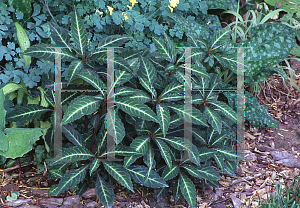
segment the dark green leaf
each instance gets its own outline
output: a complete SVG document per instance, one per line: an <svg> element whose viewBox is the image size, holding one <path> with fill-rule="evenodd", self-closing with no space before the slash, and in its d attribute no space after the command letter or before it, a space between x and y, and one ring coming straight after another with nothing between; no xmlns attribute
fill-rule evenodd
<svg viewBox="0 0 300 208"><path fill-rule="evenodd" d="M104 161L103 163L105 168L110 175L116 180L122 184L123 186L127 188L133 192L133 187L132 183L131 178L126 169L121 165L116 163L110 162L108 162Z"/></svg>
<svg viewBox="0 0 300 208"><path fill-rule="evenodd" d="M149 176L147 181L145 181L147 174L148 170L147 167L138 165L134 165L127 168L133 180L138 183L147 187L156 188L170 187L165 183L165 182L159 175L159 174L152 170Z"/></svg>
<svg viewBox="0 0 300 208"><path fill-rule="evenodd" d="M89 166L90 165L85 165L78 169L73 169L66 173L61 179L58 185L57 189L56 196L60 193L61 193L69 189L74 187L74 186L78 184L85 178L86 172Z"/></svg>
<svg viewBox="0 0 300 208"><path fill-rule="evenodd" d="M63 125L62 127L62 131L69 141L73 143L74 145L79 146L85 146L84 140L82 136L73 126L69 125Z"/></svg>
<svg viewBox="0 0 300 208"><path fill-rule="evenodd" d="M110 208L114 205L114 200L115 196L114 192L111 188L109 184L103 179L100 176L97 171L97 178L96 182L95 191L96 195L99 200L105 207Z"/></svg>
<svg viewBox="0 0 300 208"><path fill-rule="evenodd" d="M155 140L157 145L159 148L161 154L169 168L173 167L172 166L172 163L171 156L169 152L169 149L165 142L159 139L157 139Z"/></svg>
<svg viewBox="0 0 300 208"><path fill-rule="evenodd" d="M166 181L170 180L178 175L179 171L179 167L177 165L173 164L172 163L172 167L170 168L167 166L165 167L163 172L162 174L162 178Z"/></svg>
<svg viewBox="0 0 300 208"><path fill-rule="evenodd" d="M62 151L62 156L60 157L54 158L54 161L49 164L49 166L53 166L59 164L69 163L78 161L90 159L93 155L89 150L84 147L80 146L73 146L75 147L65 148Z"/></svg>
<svg viewBox="0 0 300 208"><path fill-rule="evenodd" d="M126 113L127 113L133 116L142 118L148 121L153 121L159 123L159 120L158 122L157 117L155 114L151 109L151 108L144 104L139 102L137 102L131 99L120 98L116 98L115 101L115 102L120 109Z"/></svg>
<svg viewBox="0 0 300 208"><path fill-rule="evenodd" d="M189 204L192 208L196 207L197 204L196 199L196 191L195 187L193 183L187 176L182 173L180 174L179 183L181 192L184 197Z"/></svg>
<svg viewBox="0 0 300 208"><path fill-rule="evenodd" d="M16 122L26 122L34 119L39 117L44 113L50 111L51 109L46 108L39 105L29 104L30 105L26 105L18 107L18 108L6 115L6 119L7 121Z"/></svg>
<svg viewBox="0 0 300 208"><path fill-rule="evenodd" d="M76 98L70 103L66 112L62 120L62 125L64 125L72 122L79 119L85 115L88 115L93 113L98 109L100 104L99 100L94 99L92 96L83 95L81 96Z"/></svg>
<svg viewBox="0 0 300 208"><path fill-rule="evenodd" d="M85 52L87 48L88 43L88 39L86 30L84 26L83 21L76 10L74 10L71 23L71 30L72 36L74 40L76 46L79 51L80 55L86 55Z"/></svg>

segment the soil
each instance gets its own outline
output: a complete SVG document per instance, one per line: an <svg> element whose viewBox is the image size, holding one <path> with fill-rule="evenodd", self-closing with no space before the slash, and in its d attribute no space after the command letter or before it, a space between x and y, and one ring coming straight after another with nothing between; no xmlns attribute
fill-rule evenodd
<svg viewBox="0 0 300 208"><path fill-rule="evenodd" d="M280 128L265 128L253 127L246 123L245 136L245 156L247 160L241 161L235 178L226 174L220 173L221 179L219 182L219 188L214 188L208 185L203 192L200 184L195 184L197 191L197 206L201 208L210 207L214 208L237 207L258 207L258 200L266 200L269 193L274 193L276 183L281 182L285 179L289 185L293 176L300 178L300 138L300 92L288 83L284 86L283 81L280 75L276 73L265 81L257 95L260 104L268 106L269 112L273 118L277 120ZM50 197L47 193L51 182L41 174L37 174L34 166L30 165L22 168L21 185L17 185L18 169L0 169L0 208L6 201L6 196L11 194L11 191L17 191L21 194L18 198L20 203L25 202L18 207L48 207L44 204L49 204L54 203L52 207L103 207L96 197L93 191L89 189L85 196L74 199L69 197L75 197L75 192L69 191L64 194L59 195L57 198L51 197L51 202L44 200ZM185 200L181 197L175 205L172 193L172 185L166 198L158 202L154 193L154 189L140 186L134 193L127 193L124 188L118 183L112 186L116 196L114 207L189 207ZM295 60L290 60L291 67L295 72L296 78L294 83L300 87L300 62ZM69 199L77 202L71 206L66 205ZM289 72L285 70L288 76Z"/></svg>

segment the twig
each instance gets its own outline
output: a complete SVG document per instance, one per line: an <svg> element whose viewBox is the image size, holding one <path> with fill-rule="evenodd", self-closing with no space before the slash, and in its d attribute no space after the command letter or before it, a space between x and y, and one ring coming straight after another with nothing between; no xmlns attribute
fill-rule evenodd
<svg viewBox="0 0 300 208"><path fill-rule="evenodd" d="M5 172L10 172L11 171L19 168L19 165L15 165L17 166L12 167L2 170L0 168L0 173ZM32 161L31 163L26 165L22 165L21 168L32 164L34 163Z"/></svg>
<svg viewBox="0 0 300 208"><path fill-rule="evenodd" d="M47 5L41 0L41 2L45 7L48 11L50 15L56 24L58 26L59 26L57 22L54 18L48 7L48 3L47 1Z"/></svg>
<svg viewBox="0 0 300 208"><path fill-rule="evenodd" d="M291 97L297 97L295 96L289 95L279 90L278 90L271 85L269 85L270 87L281 93Z"/></svg>
<svg viewBox="0 0 300 208"><path fill-rule="evenodd" d="M267 85L268 83L270 94L275 103L276 103L276 101L273 97L273 95L270 89L270 85L266 80Z"/></svg>

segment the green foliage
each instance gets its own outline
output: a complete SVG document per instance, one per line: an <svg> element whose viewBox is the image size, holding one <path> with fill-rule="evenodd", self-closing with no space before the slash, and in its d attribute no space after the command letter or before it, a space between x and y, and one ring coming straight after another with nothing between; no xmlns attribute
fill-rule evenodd
<svg viewBox="0 0 300 208"><path fill-rule="evenodd" d="M283 189L282 184L283 183L276 184L276 189L272 195L271 193L267 195L267 200L263 202L259 201L262 208L273 207L278 207L287 208L291 207L292 208L299 207L300 203L299 200L300 186L299 179L295 179L294 175L293 178L291 185L289 187L283 177L285 187Z"/></svg>
<svg viewBox="0 0 300 208"><path fill-rule="evenodd" d="M212 159L216 161L220 169L234 176L235 166L230 165L230 160L235 159L236 155L231 146L231 137L224 123L232 128L236 121L236 116L233 110L226 104L218 100L220 92L211 92L192 93L202 98L192 108L192 113L188 114L195 126L192 131L192 135L197 138L187 146L182 136L183 130L182 125L184 120L183 91L185 78L181 76L184 65L183 57L185 52L176 48L167 35L163 34L167 44L157 38L153 41L158 48L158 52L135 53L137 51L117 50L115 60L116 64L114 84L116 93L115 98L117 126L109 122L104 122L114 119L105 110L109 98L105 99L107 86L105 76L100 77L94 70L101 63L104 67L108 57L100 54L107 53L103 50L88 51L84 39L80 38L86 32L78 13L74 10L71 31L76 44L61 52L67 60L78 59L72 63L82 63L69 72L68 86L74 85L73 81L79 77L99 91L98 96L84 95L70 98L62 120L64 136L71 142L63 150L61 158L57 158L48 165L52 176L61 178L57 188L51 189L51 194L58 194L87 180L85 176L89 170L90 180L96 181L96 191L98 199L106 205L111 206L115 196L99 172L107 171L109 177L118 181L129 190L133 191L132 180L140 184L150 187L163 189L169 187L169 180L179 181L180 190L177 194L182 194L191 206L195 207L195 188L192 181L188 175L204 180L219 181L219 174L211 166ZM199 64L199 58L195 57L192 70L198 85L204 88L218 88L220 80L217 74L207 73L205 68ZM23 55L50 59L55 57L55 50L43 47L43 45L35 45L27 49ZM114 35L107 37L100 41L100 46L113 47L120 46L132 38L131 37ZM93 131L85 131L84 137L72 126L81 124L84 115L90 115L93 114L91 121ZM106 149L104 145L106 141L107 129L114 126L117 137L115 149ZM59 41L64 44L69 38L58 31L65 31L56 25L51 25L51 36L60 37ZM69 163L74 163L88 159L89 163L65 173L66 169L61 170L60 167ZM118 157L125 156L123 164L115 162L103 161L99 159L114 154ZM166 164L162 177L155 171L156 163L161 160ZM176 158L183 158L183 152L186 148L189 157L183 162L176 162ZM147 166L135 165L136 161L141 156ZM36 109L32 109L25 120L35 117ZM211 150L215 150L216 155L207 156L207 152L211 153ZM156 70L155 65L164 67L163 71ZM158 197L164 197L167 191L162 191ZM217 45L221 40L217 38L212 44ZM123 127L134 128L131 132ZM154 155L154 151L159 152L158 158ZM176 137L172 134L174 130L178 132ZM96 151L90 148L96 144ZM133 67L132 63L137 64L137 69ZM99 70L102 75L107 72ZM212 134L207 138L203 137L208 134ZM160 79L165 84L158 83ZM203 132L197 132L198 127ZM12 114L9 118L17 117ZM100 119L94 120L95 115ZM40 113L44 109L38 108ZM94 61L87 64L90 59ZM22 113L18 113L20 119ZM201 161L205 158L205 162Z"/></svg>
<svg viewBox="0 0 300 208"><path fill-rule="evenodd" d="M3 60L3 69L6 69L0 75L0 84L12 81L19 83L23 81L28 87L32 88L38 84L41 80L41 75L54 71L53 60L46 62L46 59L34 60L31 66L26 66L28 62L17 56L23 50L19 46L16 30L12 22L18 21L23 28L31 43L34 44L43 42L49 46L56 44L64 46L70 41L76 43L76 39L66 40L66 43L56 42L58 40L56 36L50 37L51 23L46 23L53 19L54 21L53 25L66 27L61 35L65 36L74 26L70 20L73 14L74 6L77 9L79 16L86 15L82 21L86 30L87 28L84 44L90 43L88 47L92 50L96 48L100 40L110 35L120 34L134 37L123 46L128 49L134 47L141 49L150 47L151 51L156 50L152 37L166 33L181 40L184 38L184 32L175 22L170 20L167 16L171 12L168 0L161 1L155 0L149 1L142 0L132 5L129 1L123 1L93 0L75 1L71 0L61 1L50 0L37 2L30 0L4 0L4 2L0 2L0 38L2 42L0 45L0 61ZM187 17L192 20L194 15L205 24L212 22L209 26L221 24L215 15L207 15L207 10L216 8L227 9L222 5L228 5L232 9L237 7L237 0L230 1L229 5L227 1L220 0L217 5L207 1L201 1L189 0L181 2L175 7L173 12L181 12ZM68 78L69 65L63 63L62 67L63 75ZM114 8L111 15L108 9L108 6Z"/></svg>
<svg viewBox="0 0 300 208"><path fill-rule="evenodd" d="M110 186L112 182L117 181L129 190L134 191L132 180L141 185L155 188L158 199L165 198L173 181L173 195L176 202L182 195L192 207L196 207L196 192L194 183L201 181L204 189L207 183L217 187L220 171L235 177L237 161L243 158L232 147L232 143L235 139L237 117L235 96L234 92L222 92L222 89L236 89L237 50L229 47L247 46L251 49L245 48L245 80L250 82L264 79L280 69L268 69L288 56L295 43L295 33L284 25L276 23L263 23L251 28L251 40L243 40L238 43L232 40L232 31L228 28L222 29L217 16L206 14L209 8L228 9L220 6L224 1L211 2L203 1L182 1L170 11L169 1L140 1L127 7L128 2L120 1L86 1L82 4L68 0L62 4L51 0L42 9L50 14L53 21L46 24L48 35L43 41L37 41L20 54L33 57L29 72L22 69L14 70L14 63L0 75L0 79L9 82L13 76L17 81L4 85L5 96L5 106L11 105L10 101L18 100L18 105L13 110L7 107L0 114L6 116L7 121L23 123L33 121L36 130L50 128L44 134L46 148L53 149L54 135L54 114L47 105L55 106L53 88L53 73L47 74L51 68L46 61L53 61L58 53L53 46L63 46L60 53L62 59L63 77L62 85L64 89L88 88L97 92L83 94L66 92L62 94L63 117L62 122L63 140L62 157L56 158L48 165L50 179L60 178L59 184L51 187L49 194L55 196L71 188L76 188L82 194L89 185L96 188L96 195L100 202L107 207L112 207L115 195ZM270 117L265 106L260 106L254 96L246 92L245 118L254 126L277 126L276 121ZM184 106L187 81L185 59L191 57L192 89L191 112L187 112ZM31 73L43 78L41 87L31 96L25 85L31 81L32 87L35 81L24 78ZM35 25L23 27L30 40L33 27L43 23L37 16L41 11L41 7L34 2L32 18L36 21ZM114 64L113 94L107 83L110 78L106 68ZM190 57L185 57L185 49L176 46L182 40L181 46L193 46ZM112 148L107 145L107 134L114 137L116 146ZM191 119L193 129L185 129L184 122L186 117ZM114 59L108 58L109 51L106 47L124 47L114 49ZM184 141L184 131L191 133L193 141ZM23 139L27 151L31 150L33 144ZM38 146L35 154L44 155L45 149ZM2 131L6 131L4 119L0 117ZM44 69L39 72L32 66L36 64ZM110 111L106 108L108 103L116 107ZM51 126L41 123L50 118ZM6 140L2 139L2 149L7 147ZM27 103L21 101L27 95ZM123 162L112 161L113 157ZM230 4L232 10L236 8L234 4ZM228 105L224 101L224 96L228 99ZM21 74L17 80L17 73Z"/></svg>
<svg viewBox="0 0 300 208"><path fill-rule="evenodd" d="M28 128L5 128L5 122L6 111L4 105L5 98L4 97L3 89L1 89L0 94L0 109L1 114L0 141L1 147L0 151L0 155L6 158L12 158L14 159L18 157L21 157L32 149L32 145L37 141L42 134L41 129L39 128L30 129Z"/></svg>

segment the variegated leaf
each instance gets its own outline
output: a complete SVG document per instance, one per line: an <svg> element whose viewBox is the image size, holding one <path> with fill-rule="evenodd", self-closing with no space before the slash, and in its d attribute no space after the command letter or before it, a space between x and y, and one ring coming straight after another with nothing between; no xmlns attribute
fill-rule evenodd
<svg viewBox="0 0 300 208"><path fill-rule="evenodd" d="M123 70L127 71L127 72L132 74L133 72L132 68L131 67L128 62L123 59L124 58L119 57L115 57L114 60L116 70L117 69Z"/></svg>
<svg viewBox="0 0 300 208"><path fill-rule="evenodd" d="M174 148L180 151L184 151L185 147L184 143L184 139L179 137L155 137L161 139L167 142L168 143Z"/></svg>
<svg viewBox="0 0 300 208"><path fill-rule="evenodd" d="M187 170L190 175L196 177L201 178L201 175L198 170L197 167L196 167L192 165L184 164L180 167L182 167Z"/></svg>
<svg viewBox="0 0 300 208"><path fill-rule="evenodd" d="M168 108L163 106L159 104L157 104L156 107L157 117L160 123L160 126L162 130L163 134L164 138L165 137L169 127L170 123L170 113Z"/></svg>
<svg viewBox="0 0 300 208"><path fill-rule="evenodd" d="M120 47L126 42L132 38L130 36L120 35L110 35L112 36L108 36L102 39L101 40L99 44L99 47Z"/></svg>
<svg viewBox="0 0 300 208"><path fill-rule="evenodd" d="M124 158L124 166L123 164L124 168L126 168L135 162L138 158L142 157L142 155L130 155L132 156L128 156Z"/></svg>
<svg viewBox="0 0 300 208"><path fill-rule="evenodd" d="M101 154L100 157L110 154L116 154L121 156L125 156L128 157L134 155L139 155L140 158L143 154L134 150L133 148L126 146L120 145L116 145L118 146L112 146L109 150L108 148L108 152L106 153Z"/></svg>
<svg viewBox="0 0 300 208"><path fill-rule="evenodd" d="M105 92L104 88L106 88L105 84L103 82L100 78L96 77L91 74L85 73L79 73L78 76L82 78L84 80L89 83L95 88L98 90L100 90L101 94L105 97L106 96L106 92Z"/></svg>
<svg viewBox="0 0 300 208"><path fill-rule="evenodd" d="M214 156L217 152L213 149L211 149L204 147L200 147L199 149L198 147L199 155L199 156L201 160L202 161L204 162L213 157L213 154Z"/></svg>
<svg viewBox="0 0 300 208"><path fill-rule="evenodd" d="M221 113L227 117L225 118L227 118L232 121L235 122L237 121L237 115L235 111L225 103L221 101L209 101L206 103L209 103L215 106L217 111L218 110Z"/></svg>
<svg viewBox="0 0 300 208"><path fill-rule="evenodd" d="M148 121L153 121L159 123L155 114L151 109L151 108L144 104L139 102L137 102L131 99L120 98L116 98L115 101L116 105L123 111L126 113L130 114L132 116L139 117L144 119Z"/></svg>
<svg viewBox="0 0 300 208"><path fill-rule="evenodd" d="M48 23L50 27L51 36L52 40L56 43L56 46L65 47L67 47L71 52L71 49L69 45L70 39L69 35L67 30L51 22L48 22Z"/></svg>
<svg viewBox="0 0 300 208"><path fill-rule="evenodd" d="M174 185L173 188L173 192L174 202L176 203L182 194L180 190L180 187L179 180L176 180Z"/></svg>
<svg viewBox="0 0 300 208"><path fill-rule="evenodd" d="M214 150L221 154L227 159L231 160L238 159L244 159L244 157L242 155L238 154L235 153L237 152L233 149L229 147L225 147L226 146L222 147L215 147Z"/></svg>
<svg viewBox="0 0 300 208"><path fill-rule="evenodd" d="M147 167L138 165L133 165L127 168L133 180L138 183L147 187L156 188L158 188L169 187L164 180L160 177L158 173L153 170L151 170L151 172L149 176L147 181L145 181L148 170Z"/></svg>
<svg viewBox="0 0 300 208"><path fill-rule="evenodd" d="M215 154L214 156L214 160L215 160L219 168L223 171L224 171L225 165L223 158L223 156L219 154Z"/></svg>
<svg viewBox="0 0 300 208"><path fill-rule="evenodd" d="M139 76L138 77L140 82L143 87L155 97L157 96L155 88L153 86L157 76L156 71L153 65L148 59L141 57L140 58L140 69L138 72Z"/></svg>
<svg viewBox="0 0 300 208"><path fill-rule="evenodd" d="M65 148L62 151L62 155L61 157L57 156L57 158L54 158L54 162L53 160L49 165L49 166L53 166L55 165L69 163L84 160L90 159L93 155L88 149L82 146L73 146L75 147Z"/></svg>
<svg viewBox="0 0 300 208"><path fill-rule="evenodd" d="M160 101L171 102L169 101L174 101L183 100L184 98L184 93L170 93L166 95L160 99Z"/></svg>
<svg viewBox="0 0 300 208"><path fill-rule="evenodd" d="M159 139L157 139L155 140L157 145L159 148L161 154L169 168L173 167L172 166L172 161L171 156L169 152L169 149L165 142Z"/></svg>
<svg viewBox="0 0 300 208"><path fill-rule="evenodd" d="M153 38L153 42L154 42L156 48L160 54L161 56L162 57L167 60L167 61L174 62L175 51L172 51L170 47L168 47L166 43L162 40L158 38Z"/></svg>
<svg viewBox="0 0 300 208"><path fill-rule="evenodd" d="M67 86L69 86L69 85L74 78L79 74L83 67L83 62L80 60L76 60L74 61L70 64L68 74L68 78L69 78Z"/></svg>
<svg viewBox="0 0 300 208"><path fill-rule="evenodd" d="M197 125L201 125L206 126L208 127L205 116L201 113L202 112L194 107L192 107L192 111L191 113L187 113L190 117L192 119L192 123ZM168 105L168 109L169 108L173 110L183 119L185 118L184 115L185 114L184 105L176 104L172 104L174 105Z"/></svg>
<svg viewBox="0 0 300 208"><path fill-rule="evenodd" d="M61 52L56 52L55 48L54 47L50 47L46 44L38 44L40 45L36 45L32 46L24 51L23 54L24 55L28 55L39 59L43 59L47 61L54 61L55 59L55 55L60 55L62 60L72 60L72 61L76 60L76 57L73 55L64 50L61 50Z"/></svg>
<svg viewBox="0 0 300 208"><path fill-rule="evenodd" d="M107 49L105 48L100 48L96 47L96 48L92 50L89 54L89 58L93 60L106 60L107 58Z"/></svg>
<svg viewBox="0 0 300 208"><path fill-rule="evenodd" d="M74 145L79 146L85 146L85 144L84 140L82 136L73 126L69 125L63 125L62 127L62 131L69 141L73 143Z"/></svg>
<svg viewBox="0 0 300 208"><path fill-rule="evenodd" d="M118 87L118 86L123 84L129 81L133 76L132 74L123 70L115 69L114 85L114 87Z"/></svg>
<svg viewBox="0 0 300 208"><path fill-rule="evenodd" d="M132 183L131 178L127 170L121 165L116 163L110 162L108 162L104 161L103 163L105 168L110 175L116 180L122 184L123 186L127 188L133 192L133 187Z"/></svg>
<svg viewBox="0 0 300 208"><path fill-rule="evenodd" d="M150 140L148 139L151 137L147 136L140 136L136 138L131 142L130 147L135 151L143 154L143 155L147 152Z"/></svg>
<svg viewBox="0 0 300 208"><path fill-rule="evenodd" d="M26 122L34 119L39 117L44 113L52 110L39 105L31 104L30 104L28 105L21 106L6 115L5 119L8 121L15 122L21 122L25 123Z"/></svg>
<svg viewBox="0 0 300 208"><path fill-rule="evenodd" d="M215 111L209 107L205 106L204 114L206 117L208 121L212 126L212 127L216 129L219 134L221 134L222 128L222 120L219 114Z"/></svg>
<svg viewBox="0 0 300 208"><path fill-rule="evenodd" d="M90 166L90 170L89 173L90 171L90 176L91 176L93 172L97 171L97 169L98 169L100 165L100 161L96 158L94 158Z"/></svg>
<svg viewBox="0 0 300 208"><path fill-rule="evenodd" d="M165 167L163 172L162 174L162 178L166 181L170 180L174 178L178 175L179 171L179 167L177 165L173 164L172 163L172 167L170 168L167 166Z"/></svg>
<svg viewBox="0 0 300 208"><path fill-rule="evenodd" d="M162 92L159 97L162 98L170 93L183 93L184 91L184 85L183 85L176 81L171 82L173 83L168 84Z"/></svg>
<svg viewBox="0 0 300 208"><path fill-rule="evenodd" d="M66 173L61 179L58 185L57 192L56 191L56 196L61 193L69 189L74 187L74 186L78 184L85 179L86 172L89 166L88 164L83 166L79 169L73 169Z"/></svg>
<svg viewBox="0 0 300 208"><path fill-rule="evenodd" d="M142 153L139 155L135 155L129 156L124 158L124 166L125 168L129 166L134 162L140 157L144 155L147 151L149 146L149 136L142 136L135 138L132 142L131 141L130 148L139 153Z"/></svg>
<svg viewBox="0 0 300 208"><path fill-rule="evenodd" d="M64 125L72 122L76 120L81 118L82 116L91 114L95 112L99 107L99 100L94 99L92 96L83 95L74 99L69 105L67 110L62 120L62 125Z"/></svg>
<svg viewBox="0 0 300 208"><path fill-rule="evenodd" d="M88 43L88 39L86 29L83 23L83 21L76 10L74 10L74 11L71 22L71 30L72 36L74 40L75 45L76 45L78 50L79 50L80 55L84 56L85 54Z"/></svg>
<svg viewBox="0 0 300 208"><path fill-rule="evenodd" d="M185 174L181 173L180 175L179 182L181 192L184 197L191 207L192 208L196 208L197 203L196 200L196 191L195 187L193 183Z"/></svg>
<svg viewBox="0 0 300 208"><path fill-rule="evenodd" d="M107 116L109 115L107 114L106 113L107 129L112 129L115 133L115 142L117 145L122 142L122 141L125 136L125 130L124 125L118 115L110 114L112 117L109 119L114 123L109 122Z"/></svg>
<svg viewBox="0 0 300 208"><path fill-rule="evenodd" d="M207 167L197 167L195 165L195 168L197 168L198 172L201 174L202 178L204 178L208 180L220 180L220 177L218 172L212 167L211 166Z"/></svg>
<svg viewBox="0 0 300 208"><path fill-rule="evenodd" d="M143 157L144 164L145 163L148 167L148 171L146 177L145 182L147 181L149 176L150 176L151 170L156 166L156 162L154 158L154 150L151 146L150 144L147 152Z"/></svg>
<svg viewBox="0 0 300 208"><path fill-rule="evenodd" d="M101 178L98 172L97 173L97 178L95 188L95 192L97 197L102 204L103 205L107 208L111 208L114 204L115 195L113 190L112 190L110 186L105 180Z"/></svg>
<svg viewBox="0 0 300 208"><path fill-rule="evenodd" d="M131 99L137 102L144 103L150 102L152 100L151 98L146 92L142 91L137 91L136 93L129 96L128 95L128 99Z"/></svg>

